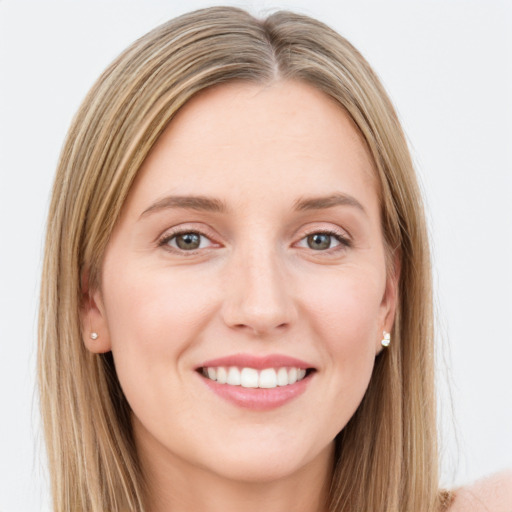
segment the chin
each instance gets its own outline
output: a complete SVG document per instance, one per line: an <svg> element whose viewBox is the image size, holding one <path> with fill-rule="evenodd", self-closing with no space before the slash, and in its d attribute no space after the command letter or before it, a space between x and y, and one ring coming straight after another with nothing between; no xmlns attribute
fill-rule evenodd
<svg viewBox="0 0 512 512"><path fill-rule="evenodd" d="M298 437L291 443L266 443L259 440L245 447L231 447L223 452L221 456L217 455L212 458L218 463L209 465L211 471L224 478L247 483L266 483L285 479L297 474L310 465L319 463L321 467L325 467L325 460L330 458L334 448L334 442L323 448L312 447L308 449Z"/></svg>
<svg viewBox="0 0 512 512"><path fill-rule="evenodd" d="M222 467L216 468L211 468L217 475L224 479L241 482L249 484L262 484L270 482L274 482L285 479L299 472L305 464L294 460L286 460L284 456L279 458L275 457L267 458L260 457L259 459L243 460L231 461L227 460L223 461Z"/></svg>

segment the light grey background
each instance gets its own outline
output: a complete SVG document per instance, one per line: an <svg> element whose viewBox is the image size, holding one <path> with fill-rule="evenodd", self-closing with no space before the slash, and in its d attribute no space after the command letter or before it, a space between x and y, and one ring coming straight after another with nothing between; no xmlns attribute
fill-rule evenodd
<svg viewBox="0 0 512 512"><path fill-rule="evenodd" d="M262 15L277 7L300 11L329 23L358 47L380 75L395 104L405 128L425 193L432 236L438 316L439 372L444 485L460 484L512 465L512 147L512 2L493 0L326 1L282 1L226 2ZM183 12L218 3L205 1L42 1L0 0L0 405L0 512L38 511L48 509L47 479L40 447L41 435L34 389L37 301L44 224L51 183L61 145L72 117L89 87L108 63L133 40L160 23Z"/></svg>

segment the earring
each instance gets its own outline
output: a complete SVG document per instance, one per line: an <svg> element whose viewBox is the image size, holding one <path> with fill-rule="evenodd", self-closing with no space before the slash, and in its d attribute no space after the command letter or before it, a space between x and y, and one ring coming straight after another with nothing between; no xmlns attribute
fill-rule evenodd
<svg viewBox="0 0 512 512"><path fill-rule="evenodd" d="M383 338L381 341L381 343L383 347L387 347L389 346L391 342L390 333L383 331Z"/></svg>
<svg viewBox="0 0 512 512"><path fill-rule="evenodd" d="M94 332L91 332L90 334L90 338L93 340L95 340L99 337L98 333Z"/></svg>

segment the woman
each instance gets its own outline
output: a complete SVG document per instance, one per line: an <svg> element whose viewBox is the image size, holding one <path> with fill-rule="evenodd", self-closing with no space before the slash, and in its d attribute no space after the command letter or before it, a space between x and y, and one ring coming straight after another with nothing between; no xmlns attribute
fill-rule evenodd
<svg viewBox="0 0 512 512"><path fill-rule="evenodd" d="M39 370L42 405L56 510L213 510L222 509L350 511L361 510L439 511L448 507L453 496L438 490L432 347L432 304L428 247L420 196L404 137L390 101L368 64L348 42L315 19L279 12L260 22L239 9L218 7L187 14L155 29L126 50L104 73L88 95L74 121L60 161L50 211L41 300Z"/></svg>

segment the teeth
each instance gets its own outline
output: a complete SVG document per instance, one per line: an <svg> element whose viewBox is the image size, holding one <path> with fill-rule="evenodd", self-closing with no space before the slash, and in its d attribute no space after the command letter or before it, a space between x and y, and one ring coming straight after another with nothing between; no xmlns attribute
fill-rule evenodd
<svg viewBox="0 0 512 512"><path fill-rule="evenodd" d="M302 380L306 374L306 370L301 368L291 367L282 367L277 369L271 368L264 369L259 371L253 368L248 367L240 369L237 367L210 367L203 368L202 372L204 376L221 384L225 384L235 386L241 386L247 388L262 388L269 389L293 384L298 381Z"/></svg>
<svg viewBox="0 0 512 512"><path fill-rule="evenodd" d="M277 373L277 382L278 386L283 386L288 385L288 370L285 368L279 368L278 372Z"/></svg>
<svg viewBox="0 0 512 512"><path fill-rule="evenodd" d="M218 367L216 370L216 379L218 383L225 384L227 381L227 373L225 368L223 367Z"/></svg>
<svg viewBox="0 0 512 512"><path fill-rule="evenodd" d="M240 374L241 374L240 379L240 383L242 387L251 388L258 388L258 370L251 368L243 368ZM238 368L235 369L238 371Z"/></svg>
<svg viewBox="0 0 512 512"><path fill-rule="evenodd" d="M230 367L228 371L227 382L227 384L236 386L241 385L241 375L237 367Z"/></svg>
<svg viewBox="0 0 512 512"><path fill-rule="evenodd" d="M259 379L258 383L260 388L273 388L277 387L277 376L276 371L272 368L268 369L265 369L260 372Z"/></svg>

